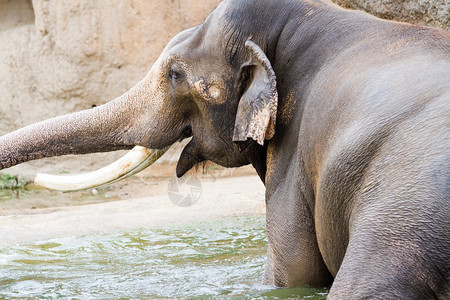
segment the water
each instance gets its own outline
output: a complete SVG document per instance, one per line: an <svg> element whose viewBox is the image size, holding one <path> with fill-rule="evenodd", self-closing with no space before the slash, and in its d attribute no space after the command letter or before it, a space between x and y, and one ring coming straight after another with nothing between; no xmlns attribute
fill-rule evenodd
<svg viewBox="0 0 450 300"><path fill-rule="evenodd" d="M0 297L23 297L84 299L89 298L113 299L120 298L162 298L283 299L289 298L306 299L325 299L327 290L310 288L276 289L261 284L267 248L263 217L249 217L247 218L235 218L197 223L186 226L171 227L166 229L139 229L131 232L111 233L62 238L39 242L0 248Z"/></svg>

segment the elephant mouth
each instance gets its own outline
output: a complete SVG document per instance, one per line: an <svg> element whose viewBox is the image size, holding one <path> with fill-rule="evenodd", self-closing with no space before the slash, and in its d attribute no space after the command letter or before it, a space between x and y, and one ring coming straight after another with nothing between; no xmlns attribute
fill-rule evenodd
<svg viewBox="0 0 450 300"><path fill-rule="evenodd" d="M185 128L180 141L184 139L189 137L193 137L189 143L185 147L182 152L178 161L176 169L176 173L177 177L181 177L193 167L198 163L202 162L202 161L206 160L201 154L196 138L193 134L191 125L190 125Z"/></svg>
<svg viewBox="0 0 450 300"><path fill-rule="evenodd" d="M183 131L179 139L179 143L180 142L185 139L193 136L192 126L191 125L187 125Z"/></svg>

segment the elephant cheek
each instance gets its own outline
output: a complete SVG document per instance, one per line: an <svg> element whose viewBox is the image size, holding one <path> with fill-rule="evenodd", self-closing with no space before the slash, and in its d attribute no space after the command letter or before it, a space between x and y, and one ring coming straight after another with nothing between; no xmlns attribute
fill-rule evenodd
<svg viewBox="0 0 450 300"><path fill-rule="evenodd" d="M205 158L201 155L194 138L193 138L183 150L180 156L178 163L177 162L176 173L177 177L181 177L192 168L196 164L205 160Z"/></svg>

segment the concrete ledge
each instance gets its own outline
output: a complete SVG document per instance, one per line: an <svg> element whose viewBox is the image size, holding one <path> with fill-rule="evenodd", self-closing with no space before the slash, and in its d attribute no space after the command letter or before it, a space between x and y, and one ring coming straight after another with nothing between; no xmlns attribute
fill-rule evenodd
<svg viewBox="0 0 450 300"><path fill-rule="evenodd" d="M177 224L236 216L260 215L265 213L264 186L257 176L244 176L205 181L201 183L201 195L197 203L187 207L180 207L171 202L167 193L163 193L150 197L141 198L86 205L65 207L36 209L33 214L19 213L0 217L0 246L4 246L24 242L30 242L60 237L140 228L159 228L173 224Z"/></svg>

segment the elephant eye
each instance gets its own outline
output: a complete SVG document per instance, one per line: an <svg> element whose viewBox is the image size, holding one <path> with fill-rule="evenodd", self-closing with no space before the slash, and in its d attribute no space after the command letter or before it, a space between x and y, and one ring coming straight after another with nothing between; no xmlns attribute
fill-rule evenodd
<svg viewBox="0 0 450 300"><path fill-rule="evenodd" d="M177 71L173 70L170 70L169 75L170 78L173 79L179 79L180 75Z"/></svg>

